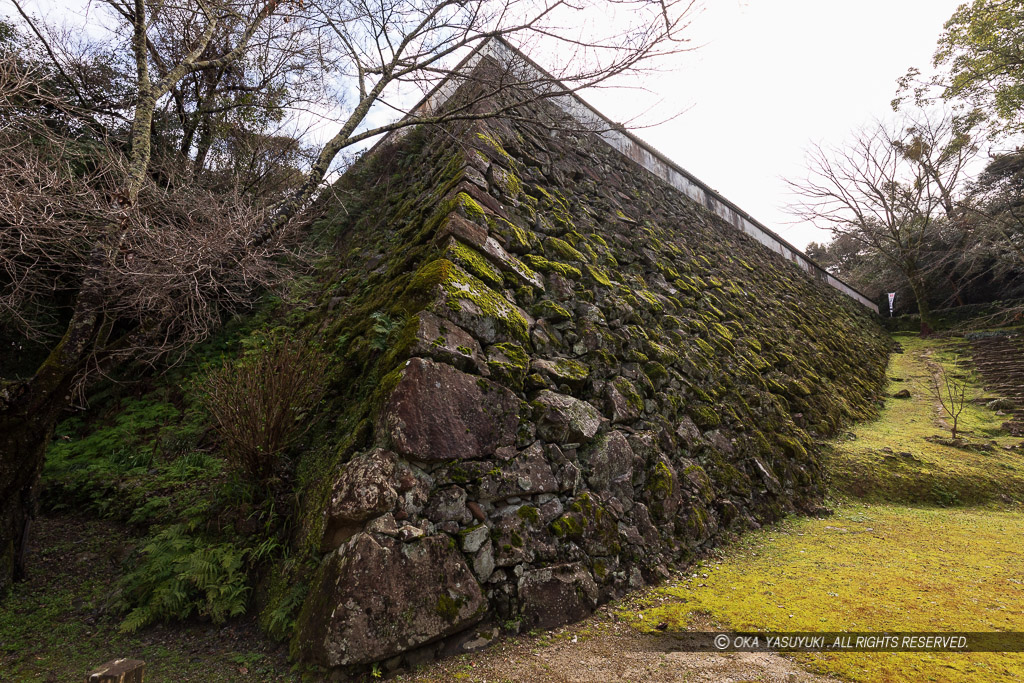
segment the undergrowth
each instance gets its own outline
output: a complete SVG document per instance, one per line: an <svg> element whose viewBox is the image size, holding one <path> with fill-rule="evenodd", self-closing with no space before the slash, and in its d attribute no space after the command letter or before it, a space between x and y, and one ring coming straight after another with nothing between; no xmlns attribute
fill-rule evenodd
<svg viewBox="0 0 1024 683"><path fill-rule="evenodd" d="M54 512L95 515L131 525L145 539L125 562L118 596L109 609L124 615L119 629L130 633L153 623L196 619L218 623L246 613L268 566L284 557L289 493L284 485L273 491L247 478L221 456L218 436L194 389L226 353L252 346L251 339L263 339L260 330L228 333L197 350L189 364L163 376L110 387L94 396L90 410L61 422L47 455L43 476L41 500L44 509ZM277 614L279 638L285 636L291 613Z"/></svg>

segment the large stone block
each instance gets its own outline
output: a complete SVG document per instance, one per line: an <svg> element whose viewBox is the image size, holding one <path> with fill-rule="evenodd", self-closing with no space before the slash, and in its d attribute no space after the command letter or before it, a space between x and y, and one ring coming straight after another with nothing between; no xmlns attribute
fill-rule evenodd
<svg viewBox="0 0 1024 683"><path fill-rule="evenodd" d="M486 602L478 583L452 539L445 535L428 536L407 544L385 536L360 533L327 559L321 569L300 620L300 642L304 658L329 667L365 664L379 661L457 633L479 622L486 611Z"/></svg>
<svg viewBox="0 0 1024 683"><path fill-rule="evenodd" d="M631 479L634 453L624 434L619 431L612 431L598 438L586 454L584 458L588 468L587 481L592 489L599 492L612 491L621 499L632 494Z"/></svg>
<svg viewBox="0 0 1024 683"><path fill-rule="evenodd" d="M423 461L482 458L492 455L498 447L514 445L519 421L519 400L511 391L487 380L464 373L444 364L421 358L414 358L408 361L400 381L388 399L378 419L378 433L383 433L395 451L412 459Z"/></svg>
<svg viewBox="0 0 1024 683"><path fill-rule="evenodd" d="M450 320L485 344L501 342L527 342L534 320L520 307L476 277L449 260L440 259L420 269L414 281L417 287L423 288L432 302L428 307L434 313Z"/></svg>
<svg viewBox="0 0 1024 683"><path fill-rule="evenodd" d="M516 496L532 495L557 492L559 487L550 465L539 442L536 442L511 460L492 469L481 479L479 487L479 500L494 501Z"/></svg>
<svg viewBox="0 0 1024 683"><path fill-rule="evenodd" d="M453 323L428 312L419 312L415 341L410 351L411 355L429 357L467 371L473 371L484 376L488 375L489 371L484 361L479 343L470 335Z"/></svg>
<svg viewBox="0 0 1024 683"><path fill-rule="evenodd" d="M524 628L550 628L582 619L591 613L597 605L598 589L588 570L580 563L569 563L525 572L519 581L518 591L521 604Z"/></svg>

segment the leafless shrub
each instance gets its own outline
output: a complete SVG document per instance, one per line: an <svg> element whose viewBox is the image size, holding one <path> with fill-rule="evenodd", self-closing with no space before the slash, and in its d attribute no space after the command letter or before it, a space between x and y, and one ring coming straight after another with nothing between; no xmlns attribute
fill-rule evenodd
<svg viewBox="0 0 1024 683"><path fill-rule="evenodd" d="M932 370L932 384L933 394L940 403L944 412L951 421L951 436L953 440L957 439L959 419L967 402L967 394L968 384L959 362L959 357L954 357L951 368L946 367L940 363L936 363Z"/></svg>
<svg viewBox="0 0 1024 683"><path fill-rule="evenodd" d="M223 315L249 306L256 291L276 283L280 271L281 239L254 244L253 236L262 223L264 211L239 189L218 188L217 192L174 180L172 168L162 173L169 183L147 183L132 204L123 195L129 160L116 148L97 141L83 142L60 134L42 121L12 120L26 99L49 103L32 74L21 71L12 59L0 60L0 195L0 320L37 342L60 337L67 322L61 297L72 297L86 279L91 282L94 313L109 322L97 341L86 374L126 358L147 362L203 339L223 320Z"/></svg>
<svg viewBox="0 0 1024 683"><path fill-rule="evenodd" d="M310 413L322 399L326 386L327 357L308 343L286 337L277 336L262 340L239 358L225 361L221 367L208 374L203 385L203 400L214 420L215 427L222 440L223 451L230 461L256 483L264 483L274 476L281 454L298 440L311 427Z"/></svg>

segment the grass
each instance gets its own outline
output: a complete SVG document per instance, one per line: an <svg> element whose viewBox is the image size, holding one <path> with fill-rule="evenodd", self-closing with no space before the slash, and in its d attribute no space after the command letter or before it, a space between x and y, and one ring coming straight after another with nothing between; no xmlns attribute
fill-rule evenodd
<svg viewBox="0 0 1024 683"><path fill-rule="evenodd" d="M224 628L198 621L149 628L131 636L117 632L122 616L112 608L117 598L117 581L133 544L140 540L129 535L126 528L116 522L63 516L41 518L36 525L36 540L28 568L33 580L16 584L11 594L0 604L0 671L4 671L4 680L29 681L82 681L90 670L112 659L124 657L145 660L147 680L224 683L230 681L286 681L299 680L290 670L283 648L261 636L252 621L236 621Z"/></svg>
<svg viewBox="0 0 1024 683"><path fill-rule="evenodd" d="M736 630L771 631L924 631L955 632L1024 630L1024 578L1020 573L1024 517L1024 462L1019 451L1022 441L1002 433L1003 418L979 402L968 404L960 420L965 439L956 447L927 439L950 436L941 407L930 386L937 363L962 374L969 387L969 399L987 397L972 371L952 367L956 355L966 353L960 341L898 337L905 352L891 356L889 393L907 388L911 399L888 398L878 419L858 426L828 447L826 464L831 474L837 514L827 519L790 518L777 526L748 534L680 580L652 592L641 613L622 612L638 630L649 631L662 623L679 630L710 620ZM796 655L809 669L855 681L1024 681L1024 653L816 653Z"/></svg>
<svg viewBox="0 0 1024 683"><path fill-rule="evenodd" d="M814 631L1019 631L1024 623L1024 581L1020 574L1020 540L1024 535L1024 515L1019 511L923 508L853 503L840 506L836 515L826 520L792 519L778 527L747 534L717 561L704 562L688 579L660 589L655 596L670 599L644 611L637 628L649 630L662 621L674 629L685 629L696 615L707 614L737 630ZM800 656L809 668L855 681L1015 681L1024 679L1024 653L933 654L929 653L825 653Z"/></svg>
<svg viewBox="0 0 1024 683"><path fill-rule="evenodd" d="M911 399L888 399L877 420L859 425L831 445L826 454L826 466L831 475L833 491L867 501L917 503L944 505L999 503L1024 500L1024 461L1019 450L1006 448L1020 444L1020 440L1003 434L1001 427L1006 418L978 403L968 402L959 423L969 448L955 447L927 440L936 437L949 437L950 433L938 399L933 396L931 363L944 365L951 373L954 356L967 353L962 340L923 340L917 337L897 336L905 352L891 356L889 394L905 389L911 393ZM961 364L960 369L969 383L968 399L980 399L992 396L983 390L973 372Z"/></svg>

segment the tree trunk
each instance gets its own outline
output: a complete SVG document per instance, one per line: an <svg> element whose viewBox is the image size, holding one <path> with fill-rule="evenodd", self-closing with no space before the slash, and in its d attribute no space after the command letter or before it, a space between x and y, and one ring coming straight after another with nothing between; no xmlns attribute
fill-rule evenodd
<svg viewBox="0 0 1024 683"><path fill-rule="evenodd" d="M25 563L30 525L36 514L38 487L46 449L66 402L63 396L35 396L30 390L0 404L0 596L4 595L14 582L25 577Z"/></svg>
<svg viewBox="0 0 1024 683"><path fill-rule="evenodd" d="M58 421L69 403L74 386L101 333L103 317L100 313L101 293L99 270L105 262L104 251L97 246L92 255L90 273L86 276L64 335L30 379L0 384L0 594L4 593L14 581L24 577L24 564L31 521L35 514L39 480L42 470L46 449Z"/></svg>
<svg viewBox="0 0 1024 683"><path fill-rule="evenodd" d="M924 281L919 272L916 268L909 268L906 274L917 304L920 318L920 336L930 336L933 332L933 326L934 322L931 314L930 305L927 298L927 291Z"/></svg>
<svg viewBox="0 0 1024 683"><path fill-rule="evenodd" d="M207 156L212 144L213 138L212 127L209 122L204 121L199 125L200 133L197 148L196 156L193 162L193 173L197 178L205 169L205 165Z"/></svg>

